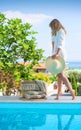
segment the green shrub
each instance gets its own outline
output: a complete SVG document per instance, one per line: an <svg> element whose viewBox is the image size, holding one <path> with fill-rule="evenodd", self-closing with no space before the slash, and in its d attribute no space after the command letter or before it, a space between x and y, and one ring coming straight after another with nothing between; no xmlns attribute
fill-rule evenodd
<svg viewBox="0 0 81 130"><path fill-rule="evenodd" d="M76 78L74 74L70 74L69 78L72 85L72 87L75 91L76 96L77 94L77 83Z"/></svg>
<svg viewBox="0 0 81 130"><path fill-rule="evenodd" d="M77 86L77 95L80 96L81 96L81 83L78 83Z"/></svg>
<svg viewBox="0 0 81 130"><path fill-rule="evenodd" d="M52 82L53 83L55 81L57 81L57 76L56 75L52 75L51 74L50 79Z"/></svg>
<svg viewBox="0 0 81 130"><path fill-rule="evenodd" d="M49 84L53 81L50 80L50 76L47 74L40 72L38 73L32 73L31 76L31 80L42 80L48 83Z"/></svg>
<svg viewBox="0 0 81 130"><path fill-rule="evenodd" d="M69 78L72 73L75 77L77 82L81 83L81 70L75 70L77 69L72 70L70 69L66 71L66 74Z"/></svg>

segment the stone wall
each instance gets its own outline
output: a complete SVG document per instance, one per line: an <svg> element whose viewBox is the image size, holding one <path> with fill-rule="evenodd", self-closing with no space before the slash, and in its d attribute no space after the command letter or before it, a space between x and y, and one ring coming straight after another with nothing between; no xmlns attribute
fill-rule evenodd
<svg viewBox="0 0 81 130"><path fill-rule="evenodd" d="M45 98L47 94L47 86L46 82L39 80L34 80L30 81L24 80L26 81L22 81L20 87L21 93L23 98L30 99L34 99Z"/></svg>

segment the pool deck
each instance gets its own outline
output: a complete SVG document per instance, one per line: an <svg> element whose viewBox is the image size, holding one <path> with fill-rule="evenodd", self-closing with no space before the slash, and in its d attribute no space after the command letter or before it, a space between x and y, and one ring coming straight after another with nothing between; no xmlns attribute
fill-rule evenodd
<svg viewBox="0 0 81 130"><path fill-rule="evenodd" d="M17 96L0 96L0 102L15 102L19 103L17 102L30 103L36 103L34 102L39 103L81 103L81 96L76 96L75 100L72 100L72 98L70 94L66 94L66 93L62 95L59 100L55 100L56 94L52 94L48 96L46 97L48 98L42 99L31 99L29 100L21 98L23 97Z"/></svg>

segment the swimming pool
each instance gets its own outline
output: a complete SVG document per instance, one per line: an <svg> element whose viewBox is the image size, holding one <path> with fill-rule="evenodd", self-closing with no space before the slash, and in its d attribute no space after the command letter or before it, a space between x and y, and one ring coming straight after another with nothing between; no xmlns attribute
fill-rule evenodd
<svg viewBox="0 0 81 130"><path fill-rule="evenodd" d="M77 103L73 104L75 103L69 104L71 103L0 103L0 130L47 130L45 129L50 130L81 130L81 104Z"/></svg>

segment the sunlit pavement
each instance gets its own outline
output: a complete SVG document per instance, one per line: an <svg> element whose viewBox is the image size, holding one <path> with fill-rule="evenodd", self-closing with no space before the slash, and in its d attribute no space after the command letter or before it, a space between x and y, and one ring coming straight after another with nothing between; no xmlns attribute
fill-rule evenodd
<svg viewBox="0 0 81 130"><path fill-rule="evenodd" d="M72 98L70 94L63 94L60 98L59 100L55 100L56 94L52 94L52 95L46 97L48 98L42 99L32 99L28 100L23 98L19 96L0 96L0 102L27 102L25 103L29 102L34 103L32 102L40 103L38 102L45 103L63 103L61 102L66 103L81 103L81 96L76 96L75 100L72 100Z"/></svg>

